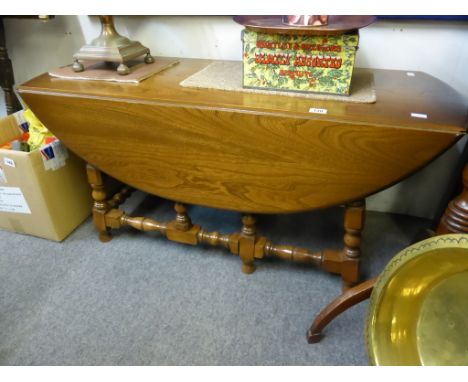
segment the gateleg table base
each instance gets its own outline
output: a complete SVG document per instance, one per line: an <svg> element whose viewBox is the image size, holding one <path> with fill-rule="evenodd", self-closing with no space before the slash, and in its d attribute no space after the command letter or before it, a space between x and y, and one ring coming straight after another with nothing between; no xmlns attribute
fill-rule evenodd
<svg viewBox="0 0 468 382"><path fill-rule="evenodd" d="M172 221L161 222L150 218L129 216L119 207L131 194L135 190L128 186L123 186L120 191L111 196L107 195L103 179L103 173L92 165L87 165L88 180L92 189L93 203L93 220L102 242L108 242L112 238L111 231L125 226L129 226L142 231L155 231L172 241L192 245L202 244L223 247L240 257L242 273L251 274L256 270L256 261L268 257L316 265L329 272L341 275L343 282L343 291L359 283L359 275L361 235L364 224L365 205L364 201L356 201L345 206L344 221L344 245L342 249L333 249L316 252L303 248L287 245L281 245L273 244L268 238L257 234L255 217L249 213L243 216L240 231L229 234L222 234L216 231L212 232L207 231L197 224L193 223L185 207L182 203L175 202L175 217Z"/></svg>

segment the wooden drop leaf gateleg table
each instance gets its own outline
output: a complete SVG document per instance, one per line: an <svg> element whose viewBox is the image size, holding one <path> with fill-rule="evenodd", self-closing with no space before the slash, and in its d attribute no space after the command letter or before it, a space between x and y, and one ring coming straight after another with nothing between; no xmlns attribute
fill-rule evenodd
<svg viewBox="0 0 468 382"><path fill-rule="evenodd" d="M143 231L158 231L170 240L193 245L201 243L223 247L240 256L244 273L253 273L256 260L269 256L316 264L328 271L341 275L345 289L358 283L361 237L364 221L364 198L396 183L418 170L450 147L466 132L466 108L460 96L446 84L424 73L416 72L410 77L405 71L373 70L377 102L370 104L317 100L273 94L263 94L180 87L180 82L207 66L212 60L180 59L178 64L137 84L126 84L95 81L75 81L53 78L44 73L19 87L19 93L37 116L66 146L88 162L88 174L94 200L93 217L102 241L110 240L110 230L129 225ZM323 208L345 204L343 249L317 252L277 243L257 234L254 215L289 213ZM119 206L130 194L133 188L175 201L175 219L167 222L127 215ZM185 208L185 203L244 212L239 232L228 234L207 231L192 222ZM106 195L101 171L127 185L115 195ZM326 109L326 114L311 114L310 108Z"/></svg>

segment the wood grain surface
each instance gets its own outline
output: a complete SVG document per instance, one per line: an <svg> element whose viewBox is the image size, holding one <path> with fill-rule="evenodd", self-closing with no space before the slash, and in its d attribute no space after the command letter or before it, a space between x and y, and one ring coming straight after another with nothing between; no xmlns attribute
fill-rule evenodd
<svg viewBox="0 0 468 382"><path fill-rule="evenodd" d="M421 72L412 72L414 77L408 75L406 71L381 70L373 70L378 102L374 104L354 104L343 102L312 100L285 96L244 93L209 89L182 88L179 83L208 65L214 60L186 59L174 58L180 60L179 64L137 84L121 84L108 82L63 80L51 77L46 73L35 78L19 87L19 92L24 95L26 92L51 93L89 98L95 97L126 100L130 102L152 102L180 106L220 109L258 113L277 114L317 120L333 120L384 125L398 128L403 127L452 132L465 131L467 122L467 110L465 102L459 94L446 84L431 76ZM327 115L309 114L310 107L325 108L329 111ZM428 114L428 119L411 118L411 113Z"/></svg>
<svg viewBox="0 0 468 382"><path fill-rule="evenodd" d="M453 144L465 132L466 110L460 98L449 86L421 72L410 78L415 84L409 86L407 73L395 71L375 71L377 104L349 104L341 102L317 101L281 96L250 94L214 90L181 88L179 82L209 64L209 60L181 59L180 64L136 85L59 80L42 75L20 87L20 94L45 125L71 149L90 163L119 180L144 191L177 201L246 212L271 213L299 211L324 207L358 199L387 187L416 171ZM308 112L310 107L326 107L328 115L313 115ZM422 120L408 116L410 112L428 113L428 118Z"/></svg>

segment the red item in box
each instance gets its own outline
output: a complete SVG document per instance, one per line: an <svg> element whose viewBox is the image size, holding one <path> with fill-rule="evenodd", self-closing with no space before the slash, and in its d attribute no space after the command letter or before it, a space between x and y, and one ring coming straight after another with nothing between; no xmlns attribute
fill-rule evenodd
<svg viewBox="0 0 468 382"><path fill-rule="evenodd" d="M46 137L45 139L45 143L46 145L51 143L57 140L57 138L55 137Z"/></svg>

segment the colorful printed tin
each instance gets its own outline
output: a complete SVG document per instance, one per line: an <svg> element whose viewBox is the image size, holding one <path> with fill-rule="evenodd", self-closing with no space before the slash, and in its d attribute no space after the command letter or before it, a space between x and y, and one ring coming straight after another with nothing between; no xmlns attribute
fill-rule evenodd
<svg viewBox="0 0 468 382"><path fill-rule="evenodd" d="M336 94L343 95L349 95L352 75L359 38L358 32L352 33L329 35L305 35L266 33L245 29L242 36L243 42L243 86L249 88Z"/></svg>

